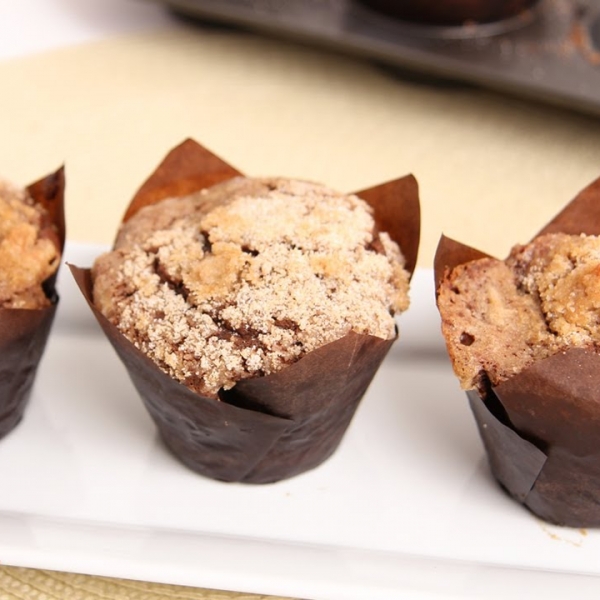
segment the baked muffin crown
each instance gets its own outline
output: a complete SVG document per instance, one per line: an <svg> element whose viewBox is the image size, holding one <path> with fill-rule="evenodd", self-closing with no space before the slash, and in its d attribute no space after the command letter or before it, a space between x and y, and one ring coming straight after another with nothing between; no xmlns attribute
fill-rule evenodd
<svg viewBox="0 0 600 600"><path fill-rule="evenodd" d="M47 297L43 287L44 282L54 274L58 268L61 253L57 230L50 221L48 213L43 206L35 202L27 190L19 188L6 181L0 180L0 271L3 275L0 279L0 308L11 308L35 309L49 306L52 302Z"/></svg>
<svg viewBox="0 0 600 600"><path fill-rule="evenodd" d="M515 246L506 261L485 257L458 265L442 280L438 289L438 305L442 319L442 329L455 370L464 389L477 388L483 374L496 386L537 361L573 347L585 348L600 343L600 287L597 282L600 272L600 238L596 236L556 233L540 235L528 244Z"/></svg>
<svg viewBox="0 0 600 600"><path fill-rule="evenodd" d="M216 397L220 388L229 389L240 379L273 373L309 352L352 331L388 339L395 337L394 313L407 309L409 273L403 268L404 259L397 245L384 233L377 233L370 206L357 196L339 193L319 184L281 178L254 179L238 177L188 196L166 199L140 210L120 228L113 252L98 259L93 270L95 304L124 335L171 375L199 393Z"/></svg>

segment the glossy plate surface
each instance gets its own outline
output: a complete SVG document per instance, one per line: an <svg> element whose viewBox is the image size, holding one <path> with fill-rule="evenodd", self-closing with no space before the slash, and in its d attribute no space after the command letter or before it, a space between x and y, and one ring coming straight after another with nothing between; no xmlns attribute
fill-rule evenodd
<svg viewBox="0 0 600 600"><path fill-rule="evenodd" d="M24 422L0 443L0 563L320 600L419 598L486 598L527 597L533 587L547 598L563 598L576 589L578 598L596 598L600 584L600 532L559 528L544 524L508 498L492 480L464 394L459 389L446 358L433 297L432 272L418 270L413 283L412 309L399 320L401 336L370 388L338 452L324 465L295 479L264 486L219 483L202 478L183 467L163 447L124 370L90 314L67 269L61 269L61 305ZM67 261L88 267L102 248L71 243L67 247Z"/></svg>

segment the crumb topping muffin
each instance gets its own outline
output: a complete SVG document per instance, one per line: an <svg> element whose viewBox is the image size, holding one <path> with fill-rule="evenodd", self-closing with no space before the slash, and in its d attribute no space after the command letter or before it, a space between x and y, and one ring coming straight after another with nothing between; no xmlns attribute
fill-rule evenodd
<svg viewBox="0 0 600 600"><path fill-rule="evenodd" d="M121 227L113 251L98 258L92 269L94 304L133 343L173 377L203 395L216 397L219 388L227 389L243 378L273 373L307 353L352 331L388 339L395 337L394 314L407 309L409 277L401 251L386 233L376 231L371 207L357 196L341 194L321 185L290 179L252 179L239 177L187 197L167 199L139 211Z"/></svg>
<svg viewBox="0 0 600 600"><path fill-rule="evenodd" d="M48 217L43 207L36 204L26 191L4 181L0 181L0 274L0 308L40 309L51 304L42 287L43 282L56 272L60 261L60 253L56 231L49 223Z"/></svg>
<svg viewBox="0 0 600 600"><path fill-rule="evenodd" d="M478 388L485 376L495 386L537 361L572 347L592 347L600 343L600 237L557 233L540 236L529 244L515 246L505 261L489 258L479 259L459 266L446 276L438 291L438 305L442 319L442 328L455 371L464 389Z"/></svg>

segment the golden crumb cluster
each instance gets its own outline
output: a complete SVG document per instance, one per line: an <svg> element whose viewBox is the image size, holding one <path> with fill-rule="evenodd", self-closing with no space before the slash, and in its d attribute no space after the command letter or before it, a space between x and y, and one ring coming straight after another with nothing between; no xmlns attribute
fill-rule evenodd
<svg viewBox="0 0 600 600"><path fill-rule="evenodd" d="M525 369L535 361L572 347L590 347L600 343L600 238L596 236L558 234L548 234L536 238L531 244L514 247L506 261L486 258L466 263L456 268L448 275L439 289L438 304L442 318L442 328L456 372L464 389L476 388L484 373L494 385Z"/></svg>
<svg viewBox="0 0 600 600"><path fill-rule="evenodd" d="M43 282L56 272L60 259L60 251L57 244L56 236L47 222L47 216L43 208L35 204L26 191L18 188L4 181L0 182L0 308L14 308L33 309L42 308L51 304L42 288Z"/></svg>
<svg viewBox="0 0 600 600"><path fill-rule="evenodd" d="M121 228L113 251L98 258L93 268L94 304L124 335L168 373L202 395L215 396L220 388L230 388L240 379L272 373L317 348L353 331L388 339L395 336L394 314L408 307L408 275L398 246L384 233L377 233L369 205L355 196L338 193L318 184L286 179L251 179L239 177L187 197L168 199L140 210Z"/></svg>

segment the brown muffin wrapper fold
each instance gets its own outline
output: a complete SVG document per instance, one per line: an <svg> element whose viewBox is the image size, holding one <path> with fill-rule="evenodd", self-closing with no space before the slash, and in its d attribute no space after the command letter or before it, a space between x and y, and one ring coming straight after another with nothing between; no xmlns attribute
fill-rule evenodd
<svg viewBox="0 0 600 600"><path fill-rule="evenodd" d="M35 378L37 368L42 357L54 318L58 301L58 297L55 287L56 273L44 283L44 290L52 303L49 307L37 310L4 308L0 309L0 439L8 434L22 419ZM59 170L28 186L27 190L37 204L42 205L48 212L49 235L55 242L62 254L65 238L64 193L65 184L64 169Z"/></svg>
<svg viewBox="0 0 600 600"><path fill-rule="evenodd" d="M170 377L126 339L93 305L91 271L70 265L71 270L92 311L123 363L166 445L181 462L200 474L223 481L253 483L268 483L291 477L318 466L331 455L338 446L369 384L394 341L353 333L320 348L274 374L240 381L230 390L221 390L218 400L201 396ZM124 222L142 207L169 197L187 194L241 174L192 140L187 140L172 151L136 194L124 217ZM420 226L417 182L412 175L365 191L363 196L374 207L377 225L390 224L384 228L401 246L412 274L416 261Z"/></svg>
<svg viewBox="0 0 600 600"><path fill-rule="evenodd" d="M467 394L494 476L510 495L539 517L551 523L575 527L600 527L600 355L592 349L573 348L539 361L498 385L481 391L469 390ZM600 178L586 188L537 234L558 233L600 235ZM443 236L434 258L436 291L447 273L456 266L487 255Z"/></svg>

